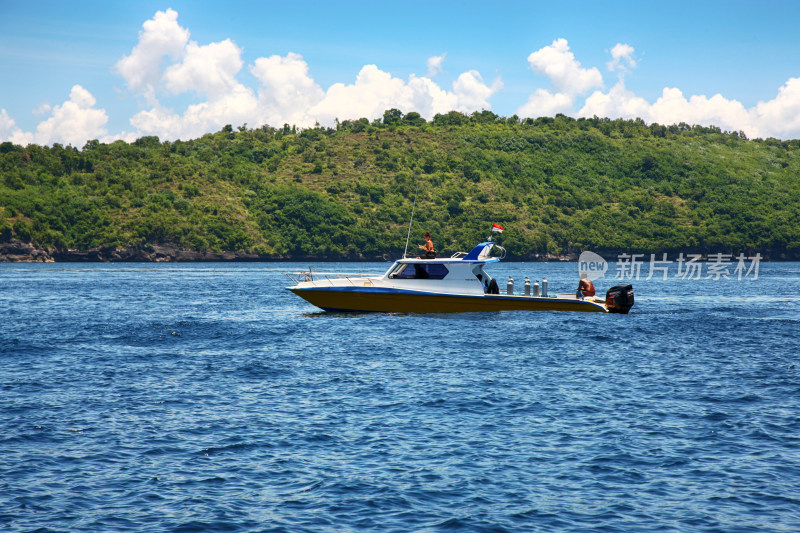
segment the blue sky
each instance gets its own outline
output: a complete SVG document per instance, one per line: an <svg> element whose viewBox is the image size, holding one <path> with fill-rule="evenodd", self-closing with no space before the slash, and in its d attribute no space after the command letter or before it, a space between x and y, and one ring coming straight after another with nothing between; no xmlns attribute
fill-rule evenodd
<svg viewBox="0 0 800 533"><path fill-rule="evenodd" d="M391 106L427 116L454 109L467 113L486 108L504 116L568 115L643 118L646 122L711 124L757 137L800 138L800 2L683 1L661 2L434 2L341 2L199 1L75 2L0 0L0 142L83 145L88 138L109 141L156 134L163 139L192 138L225 125L332 125L336 119L377 118Z"/></svg>

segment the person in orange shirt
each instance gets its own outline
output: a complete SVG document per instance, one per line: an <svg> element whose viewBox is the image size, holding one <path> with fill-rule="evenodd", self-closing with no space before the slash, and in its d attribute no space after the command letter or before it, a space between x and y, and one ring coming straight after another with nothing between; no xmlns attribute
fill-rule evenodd
<svg viewBox="0 0 800 533"><path fill-rule="evenodd" d="M429 232L426 232L424 236L426 243L423 245L418 245L419 248L425 250L425 253L419 259L434 259L436 256L434 246L432 242L431 236Z"/></svg>

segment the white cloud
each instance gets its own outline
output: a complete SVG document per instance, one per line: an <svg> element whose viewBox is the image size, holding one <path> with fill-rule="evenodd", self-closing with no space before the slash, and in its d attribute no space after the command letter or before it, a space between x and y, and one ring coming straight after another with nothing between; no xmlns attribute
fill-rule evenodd
<svg viewBox="0 0 800 533"><path fill-rule="evenodd" d="M454 92L449 92L443 89L429 77L417 77L413 76L409 79L408 86L411 91L411 100L408 108L400 109L406 112L416 111L425 118L429 119L438 114L443 114L459 108L459 95Z"/></svg>
<svg viewBox="0 0 800 533"><path fill-rule="evenodd" d="M301 125L311 125L315 121L307 112L324 98L324 92L314 80L309 76L307 64L299 54L290 53L285 57L275 55L265 58L258 58L250 69L251 73L261 82L258 90L259 116L262 123L278 126L285 123Z"/></svg>
<svg viewBox="0 0 800 533"><path fill-rule="evenodd" d="M800 78L790 78L780 89L775 99L765 102L759 102L752 111L758 126L759 135L766 137L773 136L779 138L800 138Z"/></svg>
<svg viewBox="0 0 800 533"><path fill-rule="evenodd" d="M620 80L607 94L596 90L585 100L583 108L576 114L580 116L589 117L595 116L617 118L641 118L646 121L650 113L648 101L637 96L625 88L624 83Z"/></svg>
<svg viewBox="0 0 800 533"><path fill-rule="evenodd" d="M543 116L552 116L559 113L567 114L571 112L574 101L574 96L563 93L554 93L545 89L537 89L529 98L527 102L517 110L517 115L523 117L530 117L537 118Z"/></svg>
<svg viewBox="0 0 800 533"><path fill-rule="evenodd" d="M332 124L335 119L353 119L364 117L372 119L380 117L387 108L397 108L404 111L411 107L411 92L405 82L401 79L392 77L390 73L382 71L375 65L365 65L357 76L354 84L348 85L337 83L330 87L321 101L310 109L309 114L315 117L323 124Z"/></svg>
<svg viewBox="0 0 800 533"><path fill-rule="evenodd" d="M453 84L453 92L457 100L454 110L468 112L485 109L490 110L491 106L489 99L492 95L502 89L503 85L502 81L499 77L495 79L491 86L487 86L484 82L479 72L475 70L471 70L461 74Z"/></svg>
<svg viewBox="0 0 800 533"><path fill-rule="evenodd" d="M602 87L603 81L600 71L596 68L583 68L580 62L575 59L574 55L570 50L567 40L562 38L554 40L552 44L530 54L528 60L533 71L541 73L548 77L556 90L552 91L540 88L530 95L527 102L517 109L517 115L524 117L533 117L548 116L560 113L571 114L577 95L598 87Z"/></svg>
<svg viewBox="0 0 800 533"><path fill-rule="evenodd" d="M749 130L750 135L756 131L751 121L751 115L739 101L726 99L719 94L709 97L702 95L692 95L689 99L685 98L682 92L676 88L664 88L661 96L650 108L650 122L657 122L665 124L684 122L691 124L714 125L726 130Z"/></svg>
<svg viewBox="0 0 800 533"><path fill-rule="evenodd" d="M16 126L16 121L9 115L5 108L0 109L0 142L10 141L16 144L24 145L30 142L20 128Z"/></svg>
<svg viewBox="0 0 800 533"><path fill-rule="evenodd" d="M17 130L16 123L14 119L7 113L6 109L2 108L4 109L0 109L0 138L4 139L10 137L12 133Z"/></svg>
<svg viewBox="0 0 800 533"><path fill-rule="evenodd" d="M52 110L52 106L48 103L47 102L40 104L38 107L33 110L33 114L36 115L44 115L48 114Z"/></svg>
<svg viewBox="0 0 800 533"><path fill-rule="evenodd" d="M223 41L203 46L191 41L186 47L182 61L167 68L163 76L167 89L175 94L194 91L201 95L216 98L220 97L237 89L236 75L242 68L241 50L231 40L227 39Z"/></svg>
<svg viewBox="0 0 800 533"><path fill-rule="evenodd" d="M117 70L127 82L129 89L143 97L150 108L134 114L130 121L136 132L122 136L156 135L166 139L193 138L218 129L226 124L240 124L252 122L258 111L257 99L254 92L235 79L243 66L241 49L229 39L204 45L189 40L190 32L177 24L177 12L170 9L165 12L158 11L154 17L145 23L137 44L129 56L125 56L117 62ZM170 95L193 93L207 100L188 106L182 115L163 105L158 98L162 88ZM169 58L173 64L166 64L165 58Z"/></svg>
<svg viewBox="0 0 800 533"><path fill-rule="evenodd" d="M182 136L194 138L209 132L218 130L225 124L240 125L252 120L258 114L258 102L252 91L242 85L238 85L229 92L217 98L198 104L189 106L183 116Z"/></svg>
<svg viewBox="0 0 800 533"><path fill-rule="evenodd" d="M570 50L566 39L561 38L553 41L551 45L530 54L528 60L532 69L547 76L558 92L568 94L580 94L592 89L603 85L602 75L597 68L584 69Z"/></svg>
<svg viewBox="0 0 800 533"><path fill-rule="evenodd" d="M611 49L612 60L606 64L609 71L624 71L635 68L637 66L637 62L634 57L634 48L628 44L618 43Z"/></svg>
<svg viewBox="0 0 800 533"><path fill-rule="evenodd" d="M439 73L443 71L443 63L446 56L446 52L438 56L433 56L429 58L426 63L427 71L426 78L433 78Z"/></svg>
<svg viewBox="0 0 800 533"><path fill-rule="evenodd" d="M453 91L445 91L429 78L412 76L407 82L379 69L376 65L366 65L359 73L354 84L347 85L339 83L330 87L321 101L308 112L322 124L331 124L335 118L343 119L352 119L364 117L371 119L380 118L387 109L396 108L404 112L416 111L430 120L436 113L443 113L453 110L468 112L492 108L488 98L502 88L502 82L498 77L491 86L486 85L478 72L473 70L461 74L453 84Z"/></svg>
<svg viewBox="0 0 800 533"><path fill-rule="evenodd" d="M429 58L426 65L430 75L426 77L411 76L407 81L393 76L374 65L364 65L352 84L336 83L325 90L316 83L301 55L291 52L284 56L275 55L256 59L249 69L260 84L256 91L246 87L236 79L243 66L242 50L230 40L202 45L189 40L189 32L178 25L176 11L166 10L146 23L132 52L117 63L117 70L123 77L131 90L143 96L149 107L133 116L130 122L140 135L156 135L168 139L196 137L226 124L279 125L287 123L309 128L317 123L332 127L336 119L379 118L387 108L397 108L405 112L416 111L428 118L454 109L466 112L491 108L490 97L503 87L499 77L489 87L477 71L464 72L453 84L452 92L443 89L430 78L441 70L446 54ZM172 96L193 93L207 100L189 106L181 113L160 103L158 96L162 89ZM173 64L164 66L165 57L172 58Z"/></svg>
<svg viewBox="0 0 800 533"><path fill-rule="evenodd" d="M181 116L169 109L161 107L156 107L149 110L143 110L132 117L130 121L131 125L144 135L155 135L160 137L174 139L175 137L174 132L182 130L182 121Z"/></svg>
<svg viewBox="0 0 800 533"><path fill-rule="evenodd" d="M143 135L133 132L121 131L123 132L116 133L112 135L107 135L98 139L102 143L110 144L116 141L121 140L128 143L132 143Z"/></svg>
<svg viewBox="0 0 800 533"><path fill-rule="evenodd" d="M324 92L308 73L308 66L300 55L291 53L285 57L275 56L257 59L250 71L262 82L259 91L259 102L261 114L267 124L279 125L285 122L308 127L316 122L328 126L333 125L336 119L345 120L365 117L371 119L380 118L386 109L397 108L404 112L415 111L429 119L438 113L444 113L454 109L466 112L491 108L489 98L503 86L499 78L490 86L486 85L477 70L464 73L454 82L452 91L445 90L428 77L411 76L408 81L395 77L372 64L363 67L352 84L335 83Z"/></svg>
<svg viewBox="0 0 800 533"><path fill-rule="evenodd" d="M613 60L606 64L610 71L620 72L619 82L607 92L595 91L586 99L582 108L577 112L577 116L594 116L631 119L640 118L648 123L673 124L684 122L689 124L714 125L724 130L743 130L749 135L755 135L758 130L753 120L753 115L739 101L726 99L720 94L709 97L702 95L693 95L687 99L678 88L664 88L661 97L651 104L643 98L626 89L623 75L638 64L634 58L634 48L626 44L618 43L610 51Z"/></svg>
<svg viewBox="0 0 800 533"><path fill-rule="evenodd" d="M528 101L518 109L517 114L526 117L550 116L559 113L588 117L594 116L627 119L640 118L648 123L677 124L682 122L707 126L713 125L727 131L743 131L751 138L759 137L800 138L800 78L790 78L779 90L775 98L748 109L739 101L716 94L712 96L700 95L685 96L679 88L665 87L660 97L651 103L626 88L623 75L637 67L634 47L620 42L610 50L612 60L607 63L608 70L619 73L618 82L607 91L601 90L602 82L597 69L585 69L575 59L565 39L557 39L554 43L531 54L529 58L533 70L547 75L557 91L537 89L530 95ZM582 101L576 99L581 90L591 86L598 88Z"/></svg>
<svg viewBox="0 0 800 533"><path fill-rule="evenodd" d="M594 116L631 119L640 118L648 123L675 124L684 122L692 125L696 124L708 126L713 125L728 131L743 131L749 136L760 136L760 131L754 113L747 110L739 101L727 99L718 94L711 97L700 95L693 95L687 99L678 88L664 88L661 97L651 104L625 88L624 83L621 81L607 93L597 91L587 98L583 107L576 115L588 117Z"/></svg>
<svg viewBox="0 0 800 533"><path fill-rule="evenodd" d="M298 53L257 58L249 69L259 84L255 90L245 86L237 78L243 67L242 50L230 39L202 45L190 40L190 32L178 24L178 12L169 9L156 12L153 18L145 22L136 45L115 63L115 72L121 76L131 94L140 97L147 107L129 119L134 131L109 134L102 128L108 120L104 110L95 108L96 101L88 91L77 85L72 90L70 100L59 106L40 109L45 113L52 112L52 116L39 124L35 133L23 133L7 113L0 114L0 133L6 138L21 142L69 142L77 146L92 138L131 140L143 135L155 135L168 140L194 138L229 124L240 124L281 126L284 122L307 128L317 123L332 127L336 119L380 118L386 109L397 108L404 112L416 111L427 118L453 110L468 112L491 108L490 98L503 88L502 80L498 76L489 86L477 71L470 70L459 75L449 91L441 87L431 79L442 70L446 54L430 57L426 64L428 75L423 77L412 75L406 80L395 77L374 65L364 65L352 83L335 83L325 90L310 75L308 65ZM202 100L178 110L162 102L180 102L188 93Z"/></svg>
<svg viewBox="0 0 800 533"><path fill-rule="evenodd" d="M185 139L196 138L210 132L216 131L226 124L239 125L250 122L258 115L258 102L252 91L242 85L238 84L228 92L205 102L188 106L182 116L165 106L156 106L138 113L131 118L131 124L138 132L137 137L145 135L156 135L163 139Z"/></svg>
<svg viewBox="0 0 800 533"><path fill-rule="evenodd" d="M11 128L11 138L13 142L20 144L34 143L43 145L55 143L69 144L81 148L87 140L103 137L107 133L104 126L109 121L105 110L95 108L96 100L92 94L80 85L74 85L71 90L69 100L60 105L53 106L51 117L39 123L34 133L24 132L15 127L12 119L10 125L6 119L6 128ZM0 130L5 119L6 115L0 115Z"/></svg>
<svg viewBox="0 0 800 533"><path fill-rule="evenodd" d="M429 119L436 114L456 110L466 113L492 108L491 99L504 87L500 76L488 84L476 69L461 73L448 89L437 84L433 78L442 72L447 53L427 58L427 75L399 78L375 65L364 65L353 80L335 83L326 89L315 81L303 56L293 53L257 58L248 68L258 85L248 88L238 78L243 68L242 49L229 39L205 44L190 41L190 32L178 24L178 12L168 8L144 23L137 44L115 64L115 70L122 78L128 91L147 105L130 119L132 131L109 134L104 130L109 118L90 92L76 84L66 102L51 107L45 103L33 113L46 115L33 132L23 132L6 110L0 110L0 141L9 140L19 144L60 142L81 146L89 139L98 138L106 142L117 139L131 140L143 135L157 135L163 139L194 138L229 124L313 126L316 122L331 127L337 119L380 118L386 109L397 108L406 113L414 111ZM535 88L516 113L524 117L551 116L558 113L616 118L641 118L647 122L715 125L726 130L743 130L749 137L800 137L800 78L791 78L779 89L775 97L749 108L720 94L685 96L679 88L665 87L657 101L650 102L627 89L624 78L639 66L633 46L619 42L609 50L608 70L617 75L617 83L606 91L599 68L583 66L575 57L566 39L558 39L527 56L532 72L546 76L551 87Z"/></svg>
<svg viewBox="0 0 800 533"><path fill-rule="evenodd" d="M133 49L130 55L124 56L115 64L115 69L125 80L130 90L151 98L155 91L155 85L160 78L165 56L175 60L182 56L189 38L189 31L179 26L177 22L178 13L171 8L164 12L158 11L154 18L145 22L139 36L139 42Z"/></svg>

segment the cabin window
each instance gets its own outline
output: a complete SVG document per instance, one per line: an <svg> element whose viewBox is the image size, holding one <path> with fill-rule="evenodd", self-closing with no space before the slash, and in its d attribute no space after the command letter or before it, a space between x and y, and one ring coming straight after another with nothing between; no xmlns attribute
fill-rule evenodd
<svg viewBox="0 0 800 533"><path fill-rule="evenodd" d="M436 263L432 264L408 263L403 265L395 272L390 277L398 279L435 279L433 280L443 279L449 272L445 265Z"/></svg>

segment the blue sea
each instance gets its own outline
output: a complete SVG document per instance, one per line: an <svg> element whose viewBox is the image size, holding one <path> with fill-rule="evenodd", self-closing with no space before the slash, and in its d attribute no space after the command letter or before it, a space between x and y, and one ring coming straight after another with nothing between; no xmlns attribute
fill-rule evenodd
<svg viewBox="0 0 800 533"><path fill-rule="evenodd" d="M425 315L405 314L326 314L288 292L285 272L308 268L382 274L389 264L61 264L0 264L0 529L4 531L178 532L507 531L800 531L800 368L797 345L800 328L800 263L761 263L757 276L681 279L674 268L650 279L633 280L637 302L629 315L535 312ZM577 263L503 263L492 270L501 281L548 278L550 291L573 292L578 280ZM607 278L594 282L601 292L620 281Z"/></svg>

